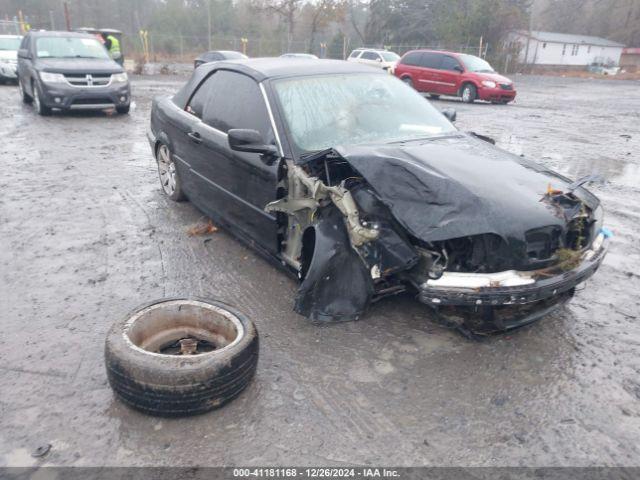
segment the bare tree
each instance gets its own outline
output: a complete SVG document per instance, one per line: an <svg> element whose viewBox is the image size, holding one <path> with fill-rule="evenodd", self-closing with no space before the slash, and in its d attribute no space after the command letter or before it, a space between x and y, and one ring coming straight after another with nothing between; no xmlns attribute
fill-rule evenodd
<svg viewBox="0 0 640 480"><path fill-rule="evenodd" d="M310 25L308 49L309 53L312 53L313 47L317 33L321 29L327 26L331 21L339 22L344 20L347 6L345 1L341 0L318 0L316 4L311 4L312 11Z"/></svg>
<svg viewBox="0 0 640 480"><path fill-rule="evenodd" d="M283 18L287 27L287 51L290 51L293 39L297 14L304 0L262 0L262 2L257 2L256 4L257 8L273 12L277 14Z"/></svg>

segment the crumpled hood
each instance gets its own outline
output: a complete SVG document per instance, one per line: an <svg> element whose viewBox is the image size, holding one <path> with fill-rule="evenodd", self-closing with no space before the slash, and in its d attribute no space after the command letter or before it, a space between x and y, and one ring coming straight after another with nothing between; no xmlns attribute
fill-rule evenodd
<svg viewBox="0 0 640 480"><path fill-rule="evenodd" d="M97 74L120 73L124 71L123 68L114 61L110 59L97 59L75 58L62 59L58 58L42 59L37 59L37 68L43 71L55 73L80 74Z"/></svg>
<svg viewBox="0 0 640 480"><path fill-rule="evenodd" d="M550 184L554 189L565 190L570 184L568 180L534 163L509 153L470 135L460 133L454 136L403 145L338 147L334 149L359 172L391 211L395 218L414 236L424 241L437 241L480 234L491 233L499 235L512 245L523 245L526 230L554 225L566 228L566 220L547 202L541 201ZM577 188L573 193L595 211L599 203L598 199L583 188Z"/></svg>

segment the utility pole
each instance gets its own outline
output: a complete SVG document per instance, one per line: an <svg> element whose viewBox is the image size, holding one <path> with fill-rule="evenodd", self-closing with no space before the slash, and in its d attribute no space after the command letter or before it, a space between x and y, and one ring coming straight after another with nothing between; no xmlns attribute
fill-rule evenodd
<svg viewBox="0 0 640 480"><path fill-rule="evenodd" d="M50 24L50 26L51 30L55 31L55 28L54 15L52 10L49 10Z"/></svg>
<svg viewBox="0 0 640 480"><path fill-rule="evenodd" d="M211 38L212 34L211 19L211 0L206 0L207 2L207 6L208 26L208 50L212 50L212 43Z"/></svg>
<svg viewBox="0 0 640 480"><path fill-rule="evenodd" d="M71 31L71 22L69 10L67 1L64 1L63 3L66 26L67 31Z"/></svg>

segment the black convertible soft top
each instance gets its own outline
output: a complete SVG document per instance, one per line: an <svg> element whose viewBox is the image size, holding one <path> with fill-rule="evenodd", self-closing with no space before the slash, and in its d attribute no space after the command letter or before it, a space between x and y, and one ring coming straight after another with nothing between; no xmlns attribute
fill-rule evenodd
<svg viewBox="0 0 640 480"><path fill-rule="evenodd" d="M184 86L172 99L175 104L184 109L188 100L195 89L212 71L222 69L236 71L249 76L259 82L269 78L280 78L313 75L361 73L375 73L389 75L384 70L354 62L350 62L339 60L308 60L302 61L296 58L262 58L231 60L220 61L204 64L197 68L190 79Z"/></svg>

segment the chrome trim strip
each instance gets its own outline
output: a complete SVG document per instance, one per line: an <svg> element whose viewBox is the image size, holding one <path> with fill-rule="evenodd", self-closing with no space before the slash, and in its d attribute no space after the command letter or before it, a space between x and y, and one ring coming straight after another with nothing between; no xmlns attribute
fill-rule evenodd
<svg viewBox="0 0 640 480"><path fill-rule="evenodd" d="M115 108L115 104L111 103L106 103L108 104L80 104L74 105L73 103L70 107L71 110L91 110L95 109L96 110L100 109Z"/></svg>
<svg viewBox="0 0 640 480"><path fill-rule="evenodd" d="M277 129L272 111L263 83L259 83L260 89L262 93L264 101L266 105L271 125L275 135L278 148L280 152L280 157L284 157L284 153L282 147L279 134Z"/></svg>

